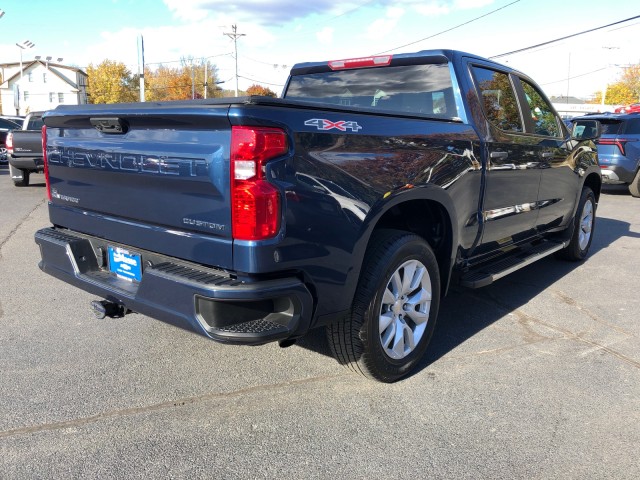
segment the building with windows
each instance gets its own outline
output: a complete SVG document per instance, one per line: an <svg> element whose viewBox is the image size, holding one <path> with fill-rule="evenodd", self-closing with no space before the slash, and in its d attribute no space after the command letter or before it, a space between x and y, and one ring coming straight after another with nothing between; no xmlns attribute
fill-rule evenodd
<svg viewBox="0 0 640 480"><path fill-rule="evenodd" d="M10 63L0 64L0 73L2 81L0 85L1 115L25 115L31 111L44 111L52 109L61 104L67 104L71 105L87 103L87 74L78 68L36 59L30 62L23 63L21 71L20 63Z"/></svg>

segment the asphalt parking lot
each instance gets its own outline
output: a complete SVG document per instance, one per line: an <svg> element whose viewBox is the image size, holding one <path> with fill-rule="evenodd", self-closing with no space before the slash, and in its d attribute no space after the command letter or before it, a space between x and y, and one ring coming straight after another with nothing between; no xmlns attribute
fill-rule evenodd
<svg viewBox="0 0 640 480"><path fill-rule="evenodd" d="M332 359L321 330L291 348L225 346L137 314L120 319L94 320L88 306L92 297L38 271L39 254L32 234L48 223L42 176L34 176L30 188L14 188L5 165L0 165L0 479L47 478L533 478L544 479L593 478L640 479L640 294L640 201L619 188L608 188L601 198L591 256L581 265L546 259L481 290L453 289L441 307L440 321L427 359L416 374L393 385L374 383L350 374Z"/></svg>

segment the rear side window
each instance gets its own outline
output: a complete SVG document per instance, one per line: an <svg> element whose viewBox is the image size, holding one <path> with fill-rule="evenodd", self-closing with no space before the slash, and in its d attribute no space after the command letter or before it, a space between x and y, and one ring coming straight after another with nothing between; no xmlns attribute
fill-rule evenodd
<svg viewBox="0 0 640 480"><path fill-rule="evenodd" d="M637 119L631 119L626 121L626 126L625 124L624 132L625 134L634 135L640 135L640 118L635 118Z"/></svg>
<svg viewBox="0 0 640 480"><path fill-rule="evenodd" d="M602 129L602 135L618 135L621 130L622 122L618 120L599 119L601 123Z"/></svg>
<svg viewBox="0 0 640 480"><path fill-rule="evenodd" d="M34 117L31 117L28 123L27 130L40 130L44 125L44 123L41 117L37 117L33 116Z"/></svg>
<svg viewBox="0 0 640 480"><path fill-rule="evenodd" d="M480 92L484 112L490 122L499 129L512 132L523 132L523 124L513 88L508 75L504 73L481 67L473 67L473 74Z"/></svg>
<svg viewBox="0 0 640 480"><path fill-rule="evenodd" d="M437 64L412 65L344 70L292 76L284 97L288 99L293 99L328 105L337 105L353 107L363 107L390 112L429 115L452 119L458 117L449 65L445 63Z"/></svg>
<svg viewBox="0 0 640 480"><path fill-rule="evenodd" d="M556 137L561 137L561 130L559 124L560 120L553 111L550 105L541 94L538 89L523 79L520 80L529 106L533 122L534 130L533 134Z"/></svg>

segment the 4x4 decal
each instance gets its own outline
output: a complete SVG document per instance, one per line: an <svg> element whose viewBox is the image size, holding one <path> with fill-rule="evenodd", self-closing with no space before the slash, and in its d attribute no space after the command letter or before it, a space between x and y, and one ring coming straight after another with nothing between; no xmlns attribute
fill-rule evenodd
<svg viewBox="0 0 640 480"><path fill-rule="evenodd" d="M357 132L363 128L357 122L351 121L339 120L334 122L327 119L316 119L308 119L303 123L307 126L315 126L319 130L325 131L329 130L336 129L340 131L345 131L350 130L353 132Z"/></svg>

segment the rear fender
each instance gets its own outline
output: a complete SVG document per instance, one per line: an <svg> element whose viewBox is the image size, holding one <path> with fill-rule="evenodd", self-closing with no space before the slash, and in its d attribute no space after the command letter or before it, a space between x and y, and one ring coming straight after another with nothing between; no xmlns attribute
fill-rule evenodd
<svg viewBox="0 0 640 480"><path fill-rule="evenodd" d="M354 250L354 266L353 273L356 286L372 234L376 229L386 227L385 222L388 213L396 207L416 201L427 201L444 211L446 218L443 219L448 233L440 250L440 255L437 254L440 270L442 285L441 293L445 295L448 287L457 251L456 247L459 243L459 232L455 226L457 215L453 201L445 190L437 186L429 184L424 186L408 188L404 187L386 197L373 207L364 225L364 230Z"/></svg>

